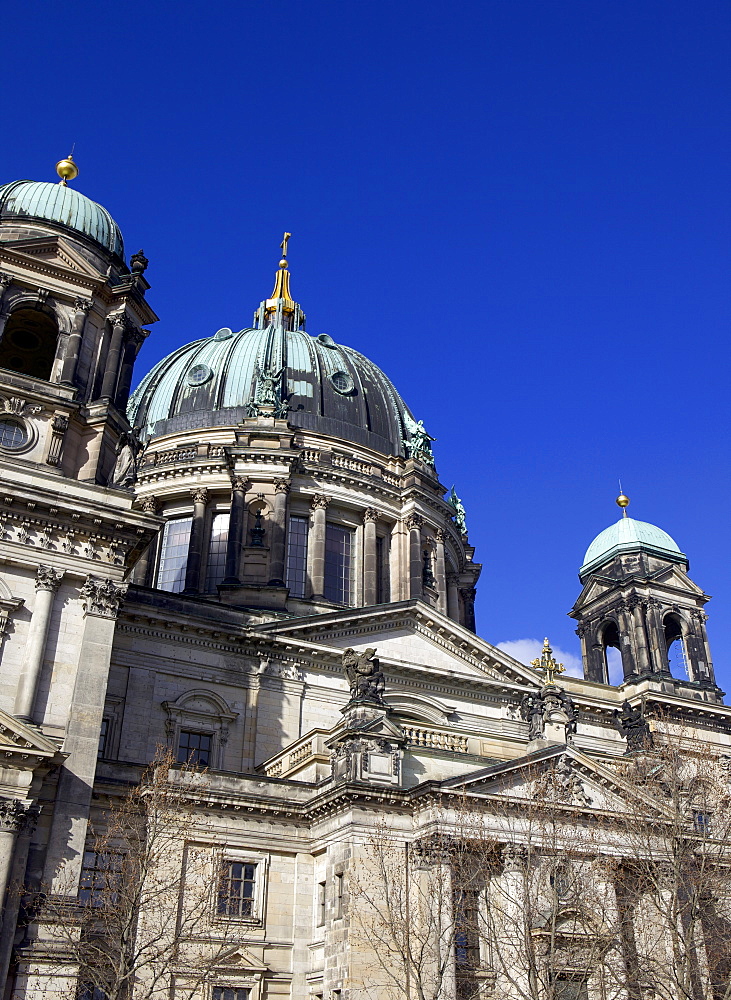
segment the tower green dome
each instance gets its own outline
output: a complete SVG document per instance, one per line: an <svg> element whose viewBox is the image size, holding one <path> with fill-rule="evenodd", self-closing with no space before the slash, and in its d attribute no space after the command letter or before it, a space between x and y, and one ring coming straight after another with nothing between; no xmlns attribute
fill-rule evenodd
<svg viewBox="0 0 731 1000"><path fill-rule="evenodd" d="M592 542L586 551L580 573L582 575L597 567L619 553L634 551L644 551L669 557L678 562L687 562L687 558L672 537L662 529L650 523L624 516L615 523L602 531Z"/></svg>
<svg viewBox="0 0 731 1000"><path fill-rule="evenodd" d="M103 207L74 189L63 184L19 180L0 186L0 218L33 219L52 223L75 231L94 241L108 251L123 259L124 247L121 231L109 212Z"/></svg>

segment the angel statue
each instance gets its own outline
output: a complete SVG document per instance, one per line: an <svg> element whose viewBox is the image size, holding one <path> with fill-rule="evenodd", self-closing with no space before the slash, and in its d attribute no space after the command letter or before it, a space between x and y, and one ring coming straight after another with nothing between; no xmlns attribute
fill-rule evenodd
<svg viewBox="0 0 731 1000"><path fill-rule="evenodd" d="M257 365L257 373L256 402L262 405L267 405L276 406L279 401L277 400L276 389L280 382L285 369L282 367L277 371Z"/></svg>
<svg viewBox="0 0 731 1000"><path fill-rule="evenodd" d="M380 705L384 704L382 696L385 688L385 681L379 662L375 657L376 648L369 648L362 652L358 652L351 648L347 648L342 655L342 665L350 687L351 701L369 702Z"/></svg>
<svg viewBox="0 0 731 1000"><path fill-rule="evenodd" d="M431 447L431 442L437 440L429 435L424 426L423 420L416 421L405 411L404 416L404 422L410 437L403 440L410 458L420 460L434 467L434 459Z"/></svg>
<svg viewBox="0 0 731 1000"><path fill-rule="evenodd" d="M466 512L463 503L457 495L453 484L447 502L454 510L454 517L455 523L460 533L465 536L467 535L466 516Z"/></svg>

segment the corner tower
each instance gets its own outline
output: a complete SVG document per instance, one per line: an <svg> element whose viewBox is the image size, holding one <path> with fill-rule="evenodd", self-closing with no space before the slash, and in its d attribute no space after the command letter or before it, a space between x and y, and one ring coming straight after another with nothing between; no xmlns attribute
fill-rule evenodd
<svg viewBox="0 0 731 1000"><path fill-rule="evenodd" d="M720 700L720 692L715 683L705 624L707 616L703 608L709 597L688 577L689 561L671 536L656 526L627 516L628 498L622 493L616 501L623 511L621 519L600 533L589 546L578 575L584 588L569 615L578 621L577 633L581 638L584 675L589 680L609 684L610 649L617 649L621 658L622 683L632 683L645 678L661 681L671 690L688 689L682 693L697 697L699 692L707 700Z"/></svg>

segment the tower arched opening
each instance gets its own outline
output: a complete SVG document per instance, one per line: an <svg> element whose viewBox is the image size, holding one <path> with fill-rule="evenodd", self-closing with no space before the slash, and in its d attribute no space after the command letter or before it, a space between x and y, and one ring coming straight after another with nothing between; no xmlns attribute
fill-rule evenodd
<svg viewBox="0 0 731 1000"><path fill-rule="evenodd" d="M58 326L52 316L33 308L23 308L12 313L7 322L0 341L0 368L46 381L50 380L57 348L58 334Z"/></svg>
<svg viewBox="0 0 731 1000"><path fill-rule="evenodd" d="M623 666L621 654L621 643L619 631L617 624L614 620L608 620L600 630L599 640L601 648L605 683L621 682L622 677L616 678L617 666ZM619 665L616 658L609 650L617 650L619 654Z"/></svg>
<svg viewBox="0 0 731 1000"><path fill-rule="evenodd" d="M667 658L668 669L673 676L688 675L688 661L684 630L682 620L676 613L669 613L663 620L663 626Z"/></svg>

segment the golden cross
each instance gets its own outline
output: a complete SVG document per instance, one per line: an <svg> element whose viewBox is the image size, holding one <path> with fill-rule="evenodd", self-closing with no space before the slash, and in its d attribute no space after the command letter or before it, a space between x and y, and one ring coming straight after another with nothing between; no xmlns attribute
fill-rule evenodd
<svg viewBox="0 0 731 1000"><path fill-rule="evenodd" d="M565 668L562 663L557 663L553 657L548 638L545 638L541 657L531 661L531 665L537 670L542 671L545 675L547 685L551 685L555 684L556 675L565 672Z"/></svg>
<svg viewBox="0 0 731 1000"><path fill-rule="evenodd" d="M292 235L291 233L285 232L283 240L280 246L282 251L283 257L287 258L288 246L288 242Z"/></svg>

